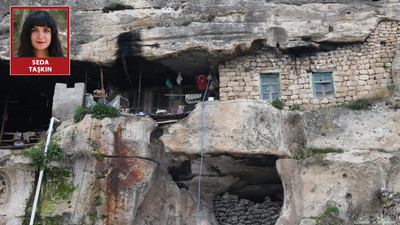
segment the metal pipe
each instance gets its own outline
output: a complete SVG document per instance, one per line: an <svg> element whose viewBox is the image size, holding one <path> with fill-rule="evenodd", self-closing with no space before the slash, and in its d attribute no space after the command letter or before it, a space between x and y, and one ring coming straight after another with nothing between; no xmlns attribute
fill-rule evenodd
<svg viewBox="0 0 400 225"><path fill-rule="evenodd" d="M39 177L36 189L34 201L29 225L33 225L34 221L35 215L36 210L39 196L40 192L41 185L43 177L44 170L41 170L39 174ZM48 146L50 142L52 132L53 128L54 121L60 122L59 120L54 117L52 117L50 122L50 126L49 126L47 138L45 147L44 154L46 156Z"/></svg>

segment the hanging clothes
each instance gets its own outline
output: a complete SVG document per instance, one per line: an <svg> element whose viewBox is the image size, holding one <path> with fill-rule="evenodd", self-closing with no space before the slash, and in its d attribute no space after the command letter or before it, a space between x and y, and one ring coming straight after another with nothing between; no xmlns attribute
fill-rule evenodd
<svg viewBox="0 0 400 225"><path fill-rule="evenodd" d="M181 85L181 83L183 79L180 72L179 71L178 77L176 79L177 84L180 85Z"/></svg>
<svg viewBox="0 0 400 225"><path fill-rule="evenodd" d="M168 88L172 88L173 85L169 78L168 77L166 81L166 85Z"/></svg>

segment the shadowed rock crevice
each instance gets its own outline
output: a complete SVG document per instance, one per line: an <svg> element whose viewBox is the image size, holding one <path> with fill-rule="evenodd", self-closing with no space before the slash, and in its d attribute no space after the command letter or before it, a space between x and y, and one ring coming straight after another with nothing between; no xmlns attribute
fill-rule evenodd
<svg viewBox="0 0 400 225"><path fill-rule="evenodd" d="M0 173L0 205L1 205L5 204L9 197L9 186L6 181L6 178L4 174Z"/></svg>
<svg viewBox="0 0 400 225"><path fill-rule="evenodd" d="M201 191L204 203L210 207L214 207L215 216L219 222L226 221L225 217L237 216L238 219L229 223L219 223L222 224L236 224L242 220L252 224L257 224L262 221L274 221L278 218L283 199L283 187L275 166L276 161L278 157L273 155L261 156L250 156L216 155L206 155L203 163ZM197 189L200 162L198 158L189 158L177 163L169 168L169 172L179 188L187 189L189 192L196 193ZM246 216L239 214L247 211L250 216ZM269 212L262 217L264 210ZM226 211L230 211L229 216Z"/></svg>

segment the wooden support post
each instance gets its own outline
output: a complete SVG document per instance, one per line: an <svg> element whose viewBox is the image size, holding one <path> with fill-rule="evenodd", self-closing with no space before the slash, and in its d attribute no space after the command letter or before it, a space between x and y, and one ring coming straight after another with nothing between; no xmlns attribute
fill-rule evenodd
<svg viewBox="0 0 400 225"><path fill-rule="evenodd" d="M142 78L141 72L139 76L139 80L138 95L138 104L137 111L139 114L140 110L141 98L141 76Z"/></svg>
<svg viewBox="0 0 400 225"><path fill-rule="evenodd" d="M101 87L102 91L104 91L103 99L103 103L106 104L105 97L105 92L103 80L103 74L102 67L100 68L101 76Z"/></svg>
<svg viewBox="0 0 400 225"><path fill-rule="evenodd" d="M2 124L0 132L0 143L1 143L3 135L4 130L5 122L7 119L7 115L8 99L8 94L5 102L5 106L2 119Z"/></svg>

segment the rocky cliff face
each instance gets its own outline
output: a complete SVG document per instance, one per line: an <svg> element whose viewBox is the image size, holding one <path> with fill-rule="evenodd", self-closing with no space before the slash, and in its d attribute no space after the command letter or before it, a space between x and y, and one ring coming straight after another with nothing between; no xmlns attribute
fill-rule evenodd
<svg viewBox="0 0 400 225"><path fill-rule="evenodd" d="M394 221L395 217L388 217L387 207L378 196L382 188L395 192L399 191L399 159L397 155L400 131L398 125L398 111L387 108L384 104L376 103L370 110L352 111L344 107L328 108L321 111L299 112L280 111L260 101L252 100L223 101L207 102L204 107L204 150L205 154L202 174L200 224L216 224L233 216L236 222L244 221L274 221L279 216L276 224L318 224L326 217L325 210L330 207L336 209L338 220L346 224L387 220ZM166 127L159 127L151 118L135 117L123 117L99 120L86 116L79 124L68 121L62 123L54 136L69 157L48 169L40 202L39 218L43 221L63 221L56 224L67 224L70 219L76 224L193 224L196 213L201 145L200 138L200 104L194 112L180 122ZM3 224L20 224L28 215L30 205L29 196L34 192L34 176L30 175L30 160L23 156L4 152L1 158L0 173L4 188L0 200L1 220ZM343 153L318 154L301 160L292 159L302 147L343 149ZM74 188L62 198L48 197L57 196L50 187L55 181L49 176L55 172L65 176L64 184ZM268 212L281 208L280 212L267 218ZM240 213L244 210L252 214L244 216ZM272 207L269 211L264 205Z"/></svg>
<svg viewBox="0 0 400 225"><path fill-rule="evenodd" d="M395 211L394 200L382 200L381 187L393 192L400 192L398 151L400 142L399 113L399 87L392 97L393 108L389 108L382 102L377 102L367 110L351 111L345 107L329 108L317 111L297 112L279 111L264 101L244 100L206 102L204 110L204 153L199 224L218 224L228 220L236 224L275 222L284 225L309 225L320 224L331 218L341 224L399 223L388 209ZM120 58L139 57L159 62L173 70L187 72L193 67L216 68L220 62L263 46L285 50L302 47L320 49L326 46L348 42L362 42L382 19L399 21L400 3L396 0L372 1L339 0L335 1L274 0L260 1L175 1L119 1L123 10L111 9L110 1L102 0L79 2L44 0L33 3L40 5L71 5L71 60L110 65ZM62 162L52 163L47 172L37 217L44 224L126 224L195 224L201 149L201 110L199 104L189 117L173 125L159 126L153 119L133 116L99 120L86 116L81 122L63 121L53 137L68 154ZM35 185L35 170L28 157L3 149L0 153L0 224L14 225L27 224ZM11 0L0 11L0 58L8 61L9 53L9 5L34 4L30 1ZM343 153L316 154L299 160L293 159L303 147L343 149ZM393 63L393 80L398 84L399 58L397 53Z"/></svg>
<svg viewBox="0 0 400 225"><path fill-rule="evenodd" d="M119 1L120 7L116 7L114 3L106 0L79 2L44 0L34 2L13 0L6 2L4 7L0 11L0 40L2 44L0 48L0 55L3 59L7 59L10 53L9 42L9 22L10 18L8 6L17 5L67 5L71 7L71 59L79 61L88 61L100 64L113 64L116 59L121 57L138 56L151 60L156 60L173 70L185 73L191 66L204 67L218 67L218 62L261 46L278 47L284 49L299 47L315 47L322 43L363 42L382 18L399 20L399 4L397 0L374 1L295 1L241 1L237 0L225 1L161 1L131 1L127 0ZM176 59L180 60L180 65L175 64ZM197 65L191 65L194 61Z"/></svg>

